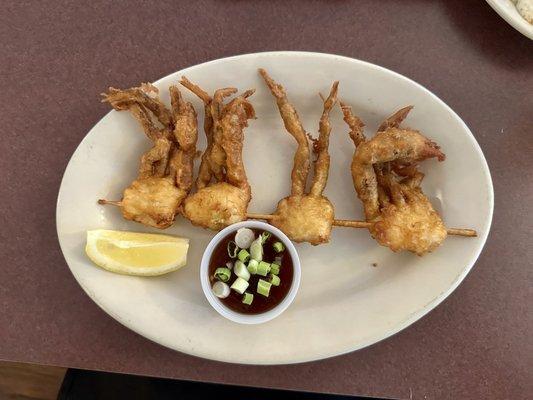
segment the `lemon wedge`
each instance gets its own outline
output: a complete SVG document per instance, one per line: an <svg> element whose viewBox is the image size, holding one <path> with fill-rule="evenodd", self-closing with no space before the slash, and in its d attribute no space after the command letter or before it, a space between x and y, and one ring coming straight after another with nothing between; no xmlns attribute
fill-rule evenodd
<svg viewBox="0 0 533 400"><path fill-rule="evenodd" d="M122 274L142 276L152 276L161 275L178 269L186 265L189 243L188 239L166 235L119 231L98 229L87 231L86 255L97 265L109 271Z"/></svg>

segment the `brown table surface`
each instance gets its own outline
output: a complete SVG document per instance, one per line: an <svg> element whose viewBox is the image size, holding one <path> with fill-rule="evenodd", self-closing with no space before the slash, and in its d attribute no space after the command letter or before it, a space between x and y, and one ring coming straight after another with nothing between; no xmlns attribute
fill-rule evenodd
<svg viewBox="0 0 533 400"><path fill-rule="evenodd" d="M533 244L531 240L533 188L530 172L533 168L533 80L533 43L509 26L483 1L368 0L364 1L271 1L117 2L92 1L84 8L68 1L36 2L5 0L0 13L0 130L0 198L0 359L213 382L338 393L417 399L472 398L524 398L532 393L533 348L532 275ZM481 145L492 172L496 195L493 228L481 257L461 286L439 307L417 323L389 339L360 351L314 363L271 367L232 366L185 355L163 348L124 328L96 306L79 287L65 263L56 238L55 205L62 174L73 151L92 126L110 109L99 101L99 95L108 85L126 87L158 78L187 66L226 56L268 50L305 50L340 54L376 63L408 76L436 93L465 120Z"/></svg>

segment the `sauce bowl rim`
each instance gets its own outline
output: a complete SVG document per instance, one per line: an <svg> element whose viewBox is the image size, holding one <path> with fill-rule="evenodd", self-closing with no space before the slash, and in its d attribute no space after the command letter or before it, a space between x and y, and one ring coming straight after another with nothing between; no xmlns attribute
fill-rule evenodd
<svg viewBox="0 0 533 400"><path fill-rule="evenodd" d="M200 269L200 279L202 288L205 296L212 307L222 316L234 322L245 324L260 324L271 320L275 318L285 311L293 301L298 291L301 278L301 269L300 260L296 248L290 239L279 229L265 222L253 220L239 222L228 226L220 231L211 239L203 253ZM229 308L218 298L212 293L209 277L209 265L212 254L214 250L220 241L225 238L227 234L235 231L243 227L258 229L268 231L277 236L283 243L291 256L293 264L293 278L291 286L287 294L279 304L270 310L257 314L246 314L237 312Z"/></svg>

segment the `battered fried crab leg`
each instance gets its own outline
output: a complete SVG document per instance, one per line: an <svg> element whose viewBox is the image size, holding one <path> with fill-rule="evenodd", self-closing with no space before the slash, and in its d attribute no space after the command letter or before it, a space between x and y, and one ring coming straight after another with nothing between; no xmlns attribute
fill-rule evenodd
<svg viewBox="0 0 533 400"><path fill-rule="evenodd" d="M142 156L137 179L125 190L121 201L98 200L100 204L112 204L120 207L124 218L162 229L169 227L173 222L182 202L192 187L192 174L197 138L197 119L195 111L190 102L185 102L176 86L170 87L171 111L162 103L158 96L158 90L150 84L142 84L141 86L124 90L110 88L108 93L103 94L103 102L109 102L116 111L129 110L141 125L147 136L153 143L153 147Z"/></svg>
<svg viewBox="0 0 533 400"><path fill-rule="evenodd" d="M251 190L245 172L242 156L244 129L247 125L247 120L255 117L255 112L251 104L247 99L253 94L254 90L247 91L224 104L224 99L236 93L238 89L232 88L217 89L212 97L199 87L183 77L180 83L195 94L203 101L205 109L205 118L204 127L207 140L207 147L202 157L196 184L198 191L185 199L183 207L183 215L195 225L217 230L245 219L248 205L251 199Z"/></svg>
<svg viewBox="0 0 533 400"><path fill-rule="evenodd" d="M367 139L363 133L364 124L352 113L351 108L341 102L344 120L350 128L350 136L356 147L351 166L353 183L358 196L363 203L366 220L366 226L378 243L395 251L408 250L418 255L422 255L433 250L443 242L448 233L475 237L475 231L454 229L447 230L442 220L420 188L424 175L418 171L417 163L430 158L435 158L444 162L445 156L436 144L415 130L398 128L413 107L405 107L394 114L381 124L376 135L371 139ZM340 226L353 226L360 227L356 221L345 221L339 220L334 223Z"/></svg>
<svg viewBox="0 0 533 400"><path fill-rule="evenodd" d="M305 193L310 164L310 152L308 138L295 109L289 102L284 88L270 77L264 69L259 69L260 72L276 101L286 129L295 139L298 145L294 158L294 164L291 175L292 183L290 195L279 201L275 214L267 215L248 214L249 218L268 219L270 223L280 229L292 240L296 242L308 242L313 245L329 242L334 216L334 208L332 204L323 194L329 173L330 157L328 152L329 140L331 129L329 118L330 112L337 100L338 82L334 82L329 95L327 99L323 100L323 112L319 124L319 138L313 140L313 150L317 157L314 166L314 176L309 193Z"/></svg>

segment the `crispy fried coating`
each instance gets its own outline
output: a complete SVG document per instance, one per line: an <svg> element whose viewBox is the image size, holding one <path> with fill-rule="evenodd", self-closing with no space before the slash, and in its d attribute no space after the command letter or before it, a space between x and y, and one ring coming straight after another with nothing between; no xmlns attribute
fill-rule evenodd
<svg viewBox="0 0 533 400"><path fill-rule="evenodd" d="M214 123L211 109L212 97L197 85L189 81L186 77L181 77L180 84L187 88L202 100L204 104L204 130L207 142L207 146L201 157L201 162L196 183L197 189L201 189L210 183L212 175L209 158L213 144L213 127Z"/></svg>
<svg viewBox="0 0 533 400"><path fill-rule="evenodd" d="M187 192L176 187L172 179L168 177L158 178L154 177L136 180L124 191L121 210L124 218L138 222L145 225L163 229L172 225L177 209L187 194Z"/></svg>
<svg viewBox="0 0 533 400"><path fill-rule="evenodd" d="M191 103L184 101L179 90L176 86L170 86L170 91L172 114L173 114L175 123L173 131L174 139L177 145L173 154L170 173L175 179L177 187L187 192L191 190L192 184L194 160L196 151L196 144L198 136L197 119L196 112Z"/></svg>
<svg viewBox="0 0 533 400"><path fill-rule="evenodd" d="M330 115L331 110L336 103L338 90L338 82L334 82L328 97L324 102L323 109L319 124L319 137L313 144L313 150L317 157L314 164L314 176L310 191L310 195L314 197L321 196L325 188L329 174L330 162L330 156L328 151L329 145L329 137L331 132Z"/></svg>
<svg viewBox="0 0 533 400"><path fill-rule="evenodd" d="M247 207L250 200L250 192L234 186L226 182L217 182L203 188L196 193L191 195L185 199L183 209L183 215L195 225L200 226L214 230L220 230L227 226L245 219Z"/></svg>
<svg viewBox="0 0 533 400"><path fill-rule="evenodd" d="M321 196L314 197L307 195L302 196L289 196L279 201L277 208L270 223L283 231L292 241L299 242L307 242L313 245L323 244L329 242L334 216L334 208L331 202L325 197Z"/></svg>
<svg viewBox="0 0 533 400"><path fill-rule="evenodd" d="M308 141L306 133L300 121L298 114L295 109L288 100L285 90L282 85L276 83L262 67L259 72L265 81L276 101L280 113L286 129L297 141L298 146L294 156L293 168L291 174L292 185L291 190L291 195L300 195L304 194L310 166L310 153Z"/></svg>
<svg viewBox="0 0 533 400"><path fill-rule="evenodd" d="M379 243L388 247L394 251L407 250L417 254L422 255L433 250L440 245L447 235L447 231L440 217L419 187L424 174L420 173L414 177L398 182L392 173L381 170L378 174L378 182L388 196L380 200L380 214L372 220L373 224L368 230Z"/></svg>
<svg viewBox="0 0 533 400"><path fill-rule="evenodd" d="M234 88L225 88L217 90L212 97L186 78L182 78L181 84L193 92L204 102L205 118L204 128L207 139L207 147L203 154L198 178L196 182L198 191L185 199L183 207L183 215L195 225L215 230L219 230L231 224L245 219L248 205L251 199L251 191L246 176L242 155L242 150L244 138L244 130L247 126L248 119L255 118L255 112L247 97L252 95L254 91L247 91L224 105L224 99L238 91Z"/></svg>
<svg viewBox="0 0 533 400"><path fill-rule="evenodd" d="M357 147L351 166L354 185L359 197L363 203L367 220L375 218L379 213L378 188L374 165L398 160L404 163L416 163L436 156L440 161L444 160L444 156L437 145L416 131L396 128L388 128L387 130L379 132L371 139L364 142Z"/></svg>
<svg viewBox="0 0 533 400"><path fill-rule="evenodd" d="M112 88L104 96L104 101L108 102L117 110L129 110L139 122L148 138L153 141L153 147L144 153L140 162L138 178L125 190L121 201L98 200L102 204L112 204L120 207L124 218L150 226L162 229L169 227L173 222L183 200L191 189L194 157L196 151L197 129L196 114L191 104L184 101L177 87L170 87L172 110L167 109L157 95L157 89L149 84L143 84L139 87L123 90Z"/></svg>
<svg viewBox="0 0 533 400"><path fill-rule="evenodd" d="M135 104L143 106L148 110L152 112L156 119L166 128L171 128L173 125L173 117L171 113L162 101L158 97L159 90L156 87L149 83L143 83L141 86L123 90L110 87L107 94L103 94L105 102L109 102L117 111L128 110Z"/></svg>
<svg viewBox="0 0 533 400"><path fill-rule="evenodd" d="M407 250L422 255L433 250L440 245L447 235L447 231L440 217L419 187L424 175L418 171L417 164L425 159L436 158L441 162L446 158L436 144L418 132L410 129L400 129L399 126L412 108L411 106L403 108L384 121L378 129L378 133L370 140L366 139L362 131L363 123L352 113L351 108L341 103L344 119L350 128L350 136L356 146L351 166L352 178L358 197L362 201L367 221L372 223L369 228L370 233L381 245L389 247L393 251Z"/></svg>
<svg viewBox="0 0 533 400"><path fill-rule="evenodd" d="M329 242L334 216L334 208L330 201L322 194L326 184L329 172L330 158L328 151L331 128L330 123L330 112L337 100L338 82L334 82L328 97L324 102L322 115L319 124L319 138L313 141L313 150L317 156L314 166L315 173L309 194L305 194L305 189L309 167L309 143L305 131L293 106L289 103L284 88L270 77L265 70L261 69L259 71L277 102L281 117L287 130L295 139L298 145L294 159L294 166L291 174L292 184L290 196L280 200L275 212L270 219L270 223L280 229L292 240L296 242L307 242L313 245Z"/></svg>

